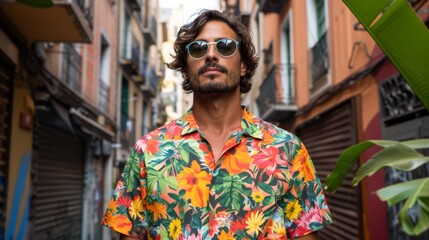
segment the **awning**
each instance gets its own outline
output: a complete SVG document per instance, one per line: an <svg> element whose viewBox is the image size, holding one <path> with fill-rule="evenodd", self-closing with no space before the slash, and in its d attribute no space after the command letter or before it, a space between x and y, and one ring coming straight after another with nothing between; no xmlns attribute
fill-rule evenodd
<svg viewBox="0 0 429 240"><path fill-rule="evenodd" d="M101 138L106 140L113 141L113 140L115 133L107 129L103 126L97 122L86 116L78 110L75 108L70 108L69 112L72 117L74 121L80 125L83 131L91 135L95 135Z"/></svg>

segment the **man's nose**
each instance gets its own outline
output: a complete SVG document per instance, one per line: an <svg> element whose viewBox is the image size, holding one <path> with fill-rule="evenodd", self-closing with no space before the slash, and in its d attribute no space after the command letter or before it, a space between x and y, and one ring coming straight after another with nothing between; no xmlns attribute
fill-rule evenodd
<svg viewBox="0 0 429 240"><path fill-rule="evenodd" d="M214 44L209 44L206 56L205 57L206 61L212 61L216 60L217 61L219 57L218 53Z"/></svg>

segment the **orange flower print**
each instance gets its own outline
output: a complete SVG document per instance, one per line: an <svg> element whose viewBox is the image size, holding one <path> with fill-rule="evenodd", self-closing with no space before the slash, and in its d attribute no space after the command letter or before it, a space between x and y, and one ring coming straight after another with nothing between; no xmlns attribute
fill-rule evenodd
<svg viewBox="0 0 429 240"><path fill-rule="evenodd" d="M103 218L101 222L101 224L106 225L115 230L122 233L129 233L129 232L132 228L132 223L128 218L123 215L115 215L115 216L110 212L106 212L106 214Z"/></svg>
<svg viewBox="0 0 429 240"><path fill-rule="evenodd" d="M192 128L197 128L197 124L195 119L193 115L194 114L191 114L186 117L186 121L189 123L188 127L194 129Z"/></svg>
<svg viewBox="0 0 429 240"><path fill-rule="evenodd" d="M167 216L167 206L163 204L159 204L158 202L154 202L154 204L148 205L147 208L148 210L153 212L155 221L159 219L160 217L165 219Z"/></svg>
<svg viewBox="0 0 429 240"><path fill-rule="evenodd" d="M273 135L266 131L263 131L263 144L266 145L272 144L274 142L274 138Z"/></svg>
<svg viewBox="0 0 429 240"><path fill-rule="evenodd" d="M248 150L246 144L246 140L243 138L241 142L237 147L236 145L235 151L233 150L226 153L225 154L223 160L223 164L227 170L231 175L234 174L239 174L243 172L248 170L250 163L252 159L249 155Z"/></svg>
<svg viewBox="0 0 429 240"><path fill-rule="evenodd" d="M254 117L254 115L250 113L245 109L244 108L243 114L243 118L248 122L253 123L251 122L255 123L257 121Z"/></svg>
<svg viewBox="0 0 429 240"><path fill-rule="evenodd" d="M231 232L226 232L223 230L222 230L220 235L218 237L219 240L234 240L236 239L232 236Z"/></svg>
<svg viewBox="0 0 429 240"><path fill-rule="evenodd" d="M212 176L206 172L201 170L200 166L196 160L192 160L191 168L184 167L182 171L177 175L178 185L183 187L186 191L184 198L191 200L191 204L195 207L199 207L201 208L206 206L208 201L209 193L209 188L208 186L211 182Z"/></svg>
<svg viewBox="0 0 429 240"><path fill-rule="evenodd" d="M315 179L315 173L313 165L311 161L310 162L310 157L308 152L304 145L304 144L301 143L301 148L298 152L295 157L292 161L292 171L299 171L298 178L304 178L305 181L311 181Z"/></svg>

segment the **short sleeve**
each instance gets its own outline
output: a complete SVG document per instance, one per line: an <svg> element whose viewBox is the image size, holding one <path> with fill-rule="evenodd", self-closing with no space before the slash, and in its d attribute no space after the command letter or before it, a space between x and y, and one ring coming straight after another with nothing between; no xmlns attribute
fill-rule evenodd
<svg viewBox="0 0 429 240"><path fill-rule="evenodd" d="M311 158L304 144L297 137L296 140L291 146L292 149L289 149L292 154L289 168L291 178L289 182L289 188L287 202L284 209L285 217L285 222L287 233L290 238L300 237L311 233L321 229L332 222L332 218L326 200L321 182L317 175Z"/></svg>
<svg viewBox="0 0 429 240"><path fill-rule="evenodd" d="M117 184L116 188L107 208L106 212L102 219L101 224L110 228L120 233L140 239L146 239L148 226L146 215L146 206L145 202L146 196L146 168L144 162L144 154L140 153L136 150L132 150L126 163L125 167Z"/></svg>

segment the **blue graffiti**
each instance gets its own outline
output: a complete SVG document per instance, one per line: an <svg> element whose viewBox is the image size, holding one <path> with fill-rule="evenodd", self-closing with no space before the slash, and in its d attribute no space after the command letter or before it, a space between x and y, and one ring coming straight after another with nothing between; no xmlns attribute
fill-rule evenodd
<svg viewBox="0 0 429 240"><path fill-rule="evenodd" d="M9 223L7 227L6 235L6 239L15 239L20 240L24 239L25 234L27 226L29 213L29 207L30 193L24 193L25 186L28 175L29 177L31 154L26 152L22 157L21 162L17 176L16 183L14 187L14 191L12 203L12 207L10 212L10 216ZM20 224L17 223L20 205L22 199L26 199L25 209L24 210L22 220ZM15 227L19 225L19 230L17 238L14 238ZM27 195L26 197L23 195Z"/></svg>

